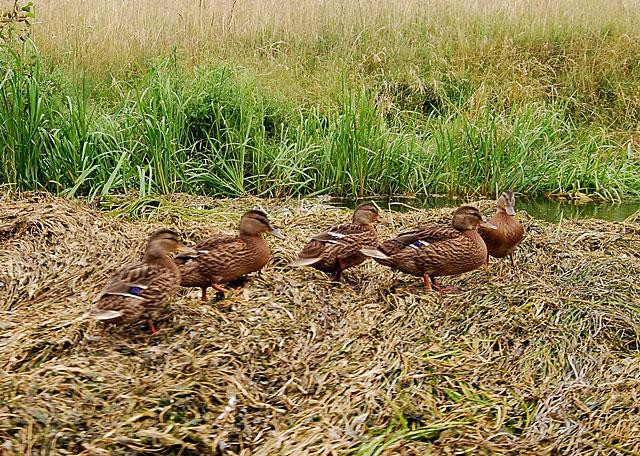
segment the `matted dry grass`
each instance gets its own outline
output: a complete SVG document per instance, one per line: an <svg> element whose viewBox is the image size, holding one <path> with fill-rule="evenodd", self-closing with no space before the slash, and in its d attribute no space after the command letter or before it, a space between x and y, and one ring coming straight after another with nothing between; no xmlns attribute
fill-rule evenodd
<svg viewBox="0 0 640 456"><path fill-rule="evenodd" d="M339 67L353 59L353 54L372 70L395 55L412 56L418 46L420 56L434 47L465 54L477 38L484 40L484 46L491 45L492 37L501 38L505 33L512 36L510 44L529 35L533 38L549 40L551 46L563 37L563 27L573 30L575 39L581 39L587 30L597 35L604 28L608 31L606 51L599 55L610 63L609 71L616 67L618 59L628 58L626 51L637 38L638 0L621 0L614 2L603 0L502 0L484 1L446 0L321 0L181 0L58 0L37 2L33 36L43 54L57 62L111 73L124 69L135 70L137 63L178 55L196 64L203 64L213 55L236 64L255 63L263 79L283 65L280 84L290 84L291 77L309 77L296 58L337 53L335 60ZM504 64L503 71L527 56L497 51L491 55ZM536 69L544 68L549 55L548 45L539 51ZM314 59L308 66L315 68L320 76L332 68ZM489 71L486 62L480 71ZM621 40L614 39L620 29ZM581 67L583 73L593 69ZM512 83L509 90L517 90Z"/></svg>
<svg viewBox="0 0 640 456"><path fill-rule="evenodd" d="M518 271L494 261L490 278L480 270L444 282L461 286L461 293L442 296L426 292L418 279L393 273L371 262L347 273L347 282L337 286L313 269L290 270L285 266L312 233L330 223L348 218L348 212L310 201L214 200L178 196L145 214L148 221L133 222L74 202L41 195L26 195L17 199L0 195L0 453L5 454L240 454L244 455L405 454L632 454L640 451L640 356L640 223L565 222L556 227L521 215L529 232L520 250ZM158 226L175 226L190 242L213 232L234 230L240 212L259 204L288 237L284 242L272 238L273 263L222 302L200 304L197 290L177 298L153 337L142 326L110 330L103 340L95 323L77 320L90 306L115 266L139 257L147 234ZM399 229L419 223L449 220L451 209L388 214L379 231L384 238ZM490 213L494 203L479 202L480 208Z"/></svg>

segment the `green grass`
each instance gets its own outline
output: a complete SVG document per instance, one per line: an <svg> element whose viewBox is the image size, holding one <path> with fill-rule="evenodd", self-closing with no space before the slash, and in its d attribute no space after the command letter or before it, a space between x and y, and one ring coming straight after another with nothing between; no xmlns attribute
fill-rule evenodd
<svg viewBox="0 0 640 456"><path fill-rule="evenodd" d="M389 428L379 435L375 436L371 438L361 445L352 453L356 456L379 456L386 453L384 451L404 442L419 441L423 441L428 442L434 440L444 431L450 429L454 429L459 426L466 425L466 421L458 422L454 421L442 422L435 423L415 429L404 429L395 431Z"/></svg>
<svg viewBox="0 0 640 456"><path fill-rule="evenodd" d="M42 189L71 196L99 197L119 193L147 195L181 192L219 196L257 195L276 196L327 194L345 196L417 194L492 195L507 188L530 195L589 195L611 200L640 196L640 158L633 147L633 123L638 121L640 110L631 97L634 75L618 81L608 79L595 69L589 77L576 73L584 62L568 63L559 56L604 43L615 33L557 30L540 38L515 36L510 52L492 28L490 35L489 50L474 42L463 47L461 42L443 50L443 58L476 52L472 68L457 67L457 73L439 73L433 67L415 85L386 74L375 59L363 70L344 65L339 75L332 69L326 83L332 92L330 96L302 97L275 89L256 68L242 67L213 58L195 66L175 56L152 60L136 74L112 78L107 85L96 69L66 66L42 55L28 41L17 51L5 45L0 54L5 69L0 80L0 145L4 158L0 166L0 182L18 190ZM541 67L558 64L555 78L570 78L560 91L540 96L540 87L503 88L499 92L489 79L496 74L497 63L487 60L491 53L522 60L540 83L551 75L531 65L531 53L538 48ZM480 80L478 70L487 67L486 80ZM426 77L439 77L426 85ZM575 85L585 82L587 91ZM363 78L368 67L371 77Z"/></svg>

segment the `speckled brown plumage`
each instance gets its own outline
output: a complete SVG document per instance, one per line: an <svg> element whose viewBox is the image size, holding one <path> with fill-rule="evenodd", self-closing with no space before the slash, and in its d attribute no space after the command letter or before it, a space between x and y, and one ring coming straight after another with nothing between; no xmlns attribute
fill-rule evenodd
<svg viewBox="0 0 640 456"><path fill-rule="evenodd" d="M521 223L516 220L515 215L515 198L512 191L508 191L503 193L497 202L497 212L489 221L498 228L493 230L480 227L478 230L484 241L487 247L488 255L498 258L503 258L509 256L513 265L515 266L514 255L515 250L524 237L524 228Z"/></svg>
<svg viewBox="0 0 640 456"><path fill-rule="evenodd" d="M425 284L430 290L432 285L437 289L434 277L456 275L473 270L483 265L486 258L487 252L484 242L476 230L477 226L482 223L482 218L477 209L469 206L463 206L454 213L453 227L434 225L422 227L412 231L402 233L397 237L384 242L378 247L377 252L382 255L375 256L376 250L362 249L373 254L374 260L381 264L414 276L424 277Z"/></svg>
<svg viewBox="0 0 640 456"><path fill-rule="evenodd" d="M172 251L179 251L190 252L191 250L181 245L178 241L177 234L169 230L160 230L151 236L142 262L125 265L113 276L101 294L90 314L95 318L109 324L134 323L145 320L149 323L151 333L155 332L153 322L166 308L170 300L176 293L179 288L180 280L180 273L173 261L166 255Z"/></svg>
<svg viewBox="0 0 640 456"><path fill-rule="evenodd" d="M128 265L121 269L106 287L95 307L96 311L120 311L123 316L110 320L110 323L134 323L141 320L156 319L166 307L171 297L175 295L179 287L179 272L171 260L167 259L161 263L152 264L140 263ZM141 285L149 287L139 292L139 298L128 297L112 293L123 289L128 290L132 287L136 287ZM135 280L130 276L141 276Z"/></svg>
<svg viewBox="0 0 640 456"><path fill-rule="evenodd" d="M299 254L298 258L292 262L290 266L310 266L331 275L335 281L340 281L343 270L359 265L368 258L359 251L364 246L377 245L378 241L376 230L373 224L379 217L377 209L370 204L364 204L357 207L354 211L352 223L335 225L323 232L312 237Z"/></svg>
<svg viewBox="0 0 640 456"><path fill-rule="evenodd" d="M202 299L206 301L206 288L211 287L222 292L226 291L221 285L235 280L247 274L261 270L268 262L271 257L271 252L268 245L262 237L261 233L269 232L278 237L283 237L269 222L266 214L261 211L248 211L240 220L239 236L216 236L198 243L194 248L198 253L194 255L177 257L176 262L181 272L181 285L185 287L200 287L202 291Z"/></svg>

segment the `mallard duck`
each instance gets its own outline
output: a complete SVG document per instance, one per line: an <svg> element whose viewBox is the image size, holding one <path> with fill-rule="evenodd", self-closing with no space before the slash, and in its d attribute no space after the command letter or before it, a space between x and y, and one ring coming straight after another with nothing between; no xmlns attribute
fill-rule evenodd
<svg viewBox="0 0 640 456"><path fill-rule="evenodd" d="M498 228L495 230L491 230L480 227L478 231L485 242L487 247L488 255L497 258L502 258L509 256L512 264L515 268L515 250L518 244L522 241L524 234L524 229L521 223L516 220L515 215L515 197L512 191L503 192L497 201L497 212L489 221ZM488 256L486 260L488 264Z"/></svg>
<svg viewBox="0 0 640 456"><path fill-rule="evenodd" d="M180 283L180 273L173 261L168 255L172 252L193 253L195 251L181 244L177 233L168 229L161 229L150 236L142 262L125 265L113 276L103 291L89 314L93 318L110 324L127 323L134 323L141 320L147 320L151 334L155 333L154 320L162 313L169 301L178 291Z"/></svg>
<svg viewBox="0 0 640 456"><path fill-rule="evenodd" d="M376 262L408 274L424 278L424 284L428 290L442 290L434 278L440 276L455 275L474 270L484 264L487 252L484 242L477 231L477 226L485 226L489 228L496 228L491 223L485 222L477 208L470 206L462 206L455 211L451 227L439 225L431 225L419 228L415 230L402 233L395 238L386 241L376 248L361 248L362 253L373 258Z"/></svg>
<svg viewBox="0 0 640 456"><path fill-rule="evenodd" d="M239 226L239 236L214 236L199 243L194 246L196 253L189 255L180 255L175 259L181 274L181 287L199 287L202 291L202 300L207 302L207 288L212 287L221 294L227 291L222 285L240 278L247 274L261 270L267 263L271 256L271 250L260 234L267 232L278 238L284 238L283 234L273 226L268 219L267 214L259 210L252 210L245 213L241 218Z"/></svg>
<svg viewBox="0 0 640 456"><path fill-rule="evenodd" d="M370 204L361 204L354 210L352 222L332 226L325 231L312 237L300 253L297 259L289 265L295 267L309 266L332 275L333 281L340 281L343 271L360 264L368 258L359 251L364 246L377 244L377 234L373 225L379 218L379 214L376 208Z"/></svg>

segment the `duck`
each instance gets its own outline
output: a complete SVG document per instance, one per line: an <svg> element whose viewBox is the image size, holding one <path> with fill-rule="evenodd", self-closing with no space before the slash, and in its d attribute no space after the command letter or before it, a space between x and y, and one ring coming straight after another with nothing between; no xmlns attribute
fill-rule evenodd
<svg viewBox="0 0 640 456"><path fill-rule="evenodd" d="M90 317L105 323L105 329L108 324L134 323L145 320L152 335L156 332L154 322L166 308L171 298L175 296L180 287L180 272L173 259L168 256L173 252L179 252L185 254L195 253L193 249L182 244L179 240L179 236L175 231L168 229L161 229L151 234L146 245L145 253L141 262L124 265L113 275L89 313Z"/></svg>
<svg viewBox="0 0 640 456"><path fill-rule="evenodd" d="M456 209L454 213L451 226L441 225L429 225L401 233L395 238L385 241L377 247L363 247L360 252L383 265L408 274L423 278L427 290L444 291L455 287L441 288L435 277L457 275L474 270L485 263L487 252L486 245L476 229L481 225L494 230L496 225L484 221L477 207L464 205Z"/></svg>
<svg viewBox="0 0 640 456"><path fill-rule="evenodd" d="M510 258L512 266L515 267L515 250L523 238L525 233L523 225L516 219L515 202L515 198L514 193L510 190L506 190L497 200L497 210L494 216L488 221L498 228L493 230L481 227L477 230L487 246L488 255L486 260L486 269L488 269L488 256L496 258L504 258L508 256Z"/></svg>
<svg viewBox="0 0 640 456"><path fill-rule="evenodd" d="M277 238L284 239L284 235L271 224L266 213L260 210L250 210L242 215L239 224L239 235L224 235L211 237L198 243L193 248L197 251L193 254L179 255L174 259L180 271L182 287L199 287L201 291L201 300L207 303L207 290L210 286L219 293L223 294L229 291L222 286L227 283L236 281L250 273L259 271L267 264L271 257L271 250L263 238L261 233L269 233Z"/></svg>
<svg viewBox="0 0 640 456"><path fill-rule="evenodd" d="M335 225L312 237L299 254L297 259L290 263L290 267L297 267L310 266L330 275L333 281L340 282L343 271L363 263L368 258L360 252L361 248L368 245L376 245L378 241L377 234L374 224L380 217L378 210L371 203L363 203L356 207L353 213L351 223L347 223Z"/></svg>

